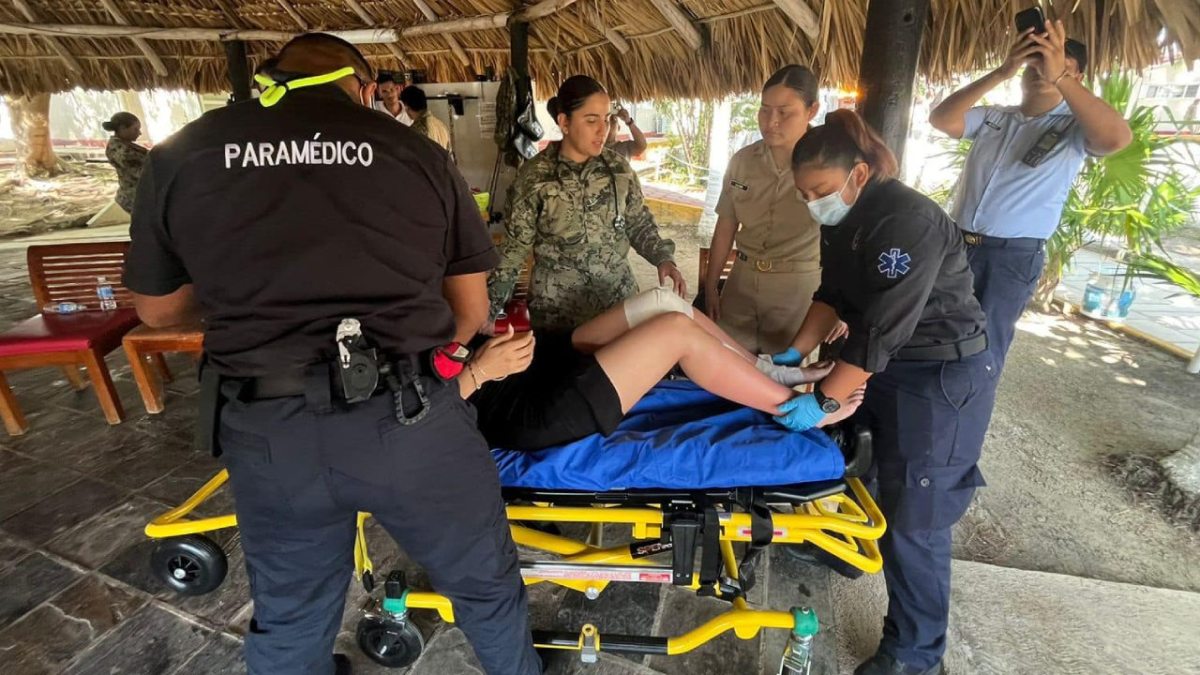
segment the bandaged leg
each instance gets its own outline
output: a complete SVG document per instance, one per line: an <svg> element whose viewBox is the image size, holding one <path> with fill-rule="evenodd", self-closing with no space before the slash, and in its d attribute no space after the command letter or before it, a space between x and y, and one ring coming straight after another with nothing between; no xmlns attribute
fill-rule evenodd
<svg viewBox="0 0 1200 675"><path fill-rule="evenodd" d="M630 329L635 327L656 316L673 312L683 314L690 318L694 318L694 308L685 300L669 288L661 286L641 293L625 301L623 305L626 320Z"/></svg>

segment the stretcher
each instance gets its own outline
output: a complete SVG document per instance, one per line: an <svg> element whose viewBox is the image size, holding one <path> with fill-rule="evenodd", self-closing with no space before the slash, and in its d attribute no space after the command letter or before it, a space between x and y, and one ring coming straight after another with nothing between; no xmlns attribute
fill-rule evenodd
<svg viewBox="0 0 1200 675"><path fill-rule="evenodd" d="M585 662L594 662L601 651L669 655L686 653L727 632L749 640L763 629L789 629L793 641L811 637L816 620L806 607L780 611L750 608L745 594L755 584L756 560L769 545L811 545L862 572L877 573L883 566L877 544L885 529L884 517L859 478L871 464L871 434L866 429L845 427L799 434L782 429L761 413L731 404L684 382L663 382L638 404L613 434L538 452L494 450L513 539L521 548L551 555L521 562L525 584L556 584L596 599L613 583L671 584L730 603L727 611L683 634L666 637L606 634L592 623L564 631L534 631L538 648L576 650ZM204 594L219 586L228 568L222 549L203 533L237 526L234 514L191 519L192 512L227 482L223 470L181 505L155 518L144 531L159 542L150 561L157 576L179 594ZM386 575L382 599L358 623L358 644L372 659L386 666L403 667L416 660L424 646L423 636L408 615L415 610L433 610L446 622L454 622L453 604L442 594L408 587L402 571ZM359 514L355 558L356 576L370 593L377 584L363 528L369 514ZM607 525L627 527L633 539L611 547L598 543L600 529ZM590 536L566 537L559 528L586 529L566 524L590 525ZM783 662L780 673L801 673Z"/></svg>

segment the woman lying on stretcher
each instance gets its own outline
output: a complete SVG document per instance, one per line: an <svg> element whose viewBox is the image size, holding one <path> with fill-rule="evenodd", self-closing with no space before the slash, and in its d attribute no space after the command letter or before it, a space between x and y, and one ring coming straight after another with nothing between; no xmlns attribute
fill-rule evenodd
<svg viewBox="0 0 1200 675"><path fill-rule="evenodd" d="M808 368L775 366L768 357L756 357L740 347L714 323L666 288L657 288L634 297L566 334L504 333L475 346L473 357L458 379L461 393L477 407L481 432L493 448L532 450L565 444L596 433L611 434L627 411L677 365L699 386L714 394L773 415L780 414L779 405L798 394L791 387L819 380L829 372L831 363ZM817 426L832 425L853 413L861 400L861 393L836 413L825 417Z"/></svg>

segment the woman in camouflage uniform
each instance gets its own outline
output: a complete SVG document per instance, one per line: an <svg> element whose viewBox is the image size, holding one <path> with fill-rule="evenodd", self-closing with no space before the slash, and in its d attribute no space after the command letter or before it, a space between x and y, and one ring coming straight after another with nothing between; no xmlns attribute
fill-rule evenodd
<svg viewBox="0 0 1200 675"><path fill-rule="evenodd" d="M547 105L562 130L563 138L523 165L511 189L501 264L489 277L489 294L494 317L510 297L520 269L532 251L534 258L529 302L533 329L569 331L639 292L627 258L630 246L658 269L660 284L670 279L681 296L686 293L685 280L673 261L674 242L663 239L645 203L638 178L626 160L605 147L612 101L599 83L584 75L568 78Z"/></svg>
<svg viewBox="0 0 1200 675"><path fill-rule="evenodd" d="M103 123L102 127L113 134L106 147L106 157L116 170L118 178L118 192L113 200L127 212L132 212L134 197L148 149L135 143L141 132L141 121L133 114L126 112L117 112L110 120Z"/></svg>

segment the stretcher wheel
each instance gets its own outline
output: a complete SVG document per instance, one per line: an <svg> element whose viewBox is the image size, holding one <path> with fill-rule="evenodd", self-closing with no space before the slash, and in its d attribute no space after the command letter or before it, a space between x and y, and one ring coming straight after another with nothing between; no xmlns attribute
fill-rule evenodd
<svg viewBox="0 0 1200 675"><path fill-rule="evenodd" d="M227 558L221 547L209 538L199 535L188 535L163 539L152 552L151 563L154 574L176 593L189 596L206 594L219 587L227 574L228 566Z"/></svg>
<svg viewBox="0 0 1200 675"><path fill-rule="evenodd" d="M399 622L373 616L367 616L360 620L355 633L359 647L367 656L377 663L389 668L405 667L415 662L424 649L424 639L418 628L411 621Z"/></svg>

